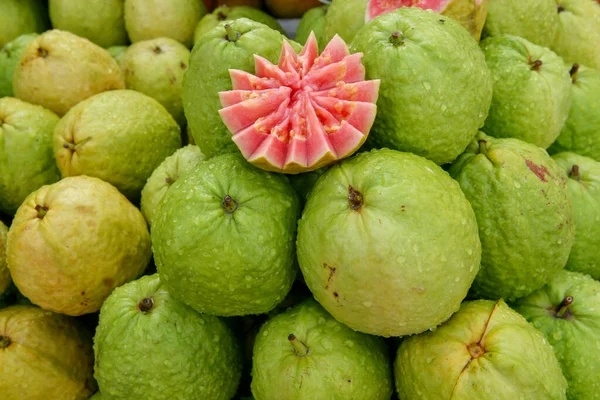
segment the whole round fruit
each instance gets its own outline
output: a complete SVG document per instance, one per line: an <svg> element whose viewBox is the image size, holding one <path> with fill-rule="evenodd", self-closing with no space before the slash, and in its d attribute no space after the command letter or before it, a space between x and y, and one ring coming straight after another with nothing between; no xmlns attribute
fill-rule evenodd
<svg viewBox="0 0 600 400"><path fill-rule="evenodd" d="M592 1L588 0L556 0L559 22L556 36L550 48L564 59L567 64L572 64L576 63L600 70L600 37L600 7Z"/></svg>
<svg viewBox="0 0 600 400"><path fill-rule="evenodd" d="M0 98L5 97L10 97L14 96L13 87L13 78L22 53L27 44L37 37L38 33L32 33L19 36L0 49Z"/></svg>
<svg viewBox="0 0 600 400"><path fill-rule="evenodd" d="M479 269L481 249L473 210L455 182L437 165L419 156L387 149L361 153L331 167L320 177L309 196L298 226L297 252L299 264L306 282L314 296L333 317L357 331L384 336L410 335L434 328L446 320L458 309Z"/></svg>
<svg viewBox="0 0 600 400"><path fill-rule="evenodd" d="M43 1L37 0L3 0L1 5L0 22L0 49L19 36L30 33L40 33L45 31L50 28L50 22L48 18L48 11Z"/></svg>
<svg viewBox="0 0 600 400"><path fill-rule="evenodd" d="M171 398L191 400L229 400L235 395L241 373L241 351L234 335L223 321L211 315L198 313L174 298L161 281L158 274L146 276L115 289L102 306L98 325L94 339L95 374L102 396L114 400L161 400Z"/></svg>
<svg viewBox="0 0 600 400"><path fill-rule="evenodd" d="M146 223L140 211L111 185L97 178L84 176L66 178L54 184L44 186L29 195L18 209L8 234L7 261L13 280L19 291L33 303L45 309L69 315L76 316L97 311L113 289L139 276L147 266L151 257L150 239Z"/></svg>
<svg viewBox="0 0 600 400"><path fill-rule="evenodd" d="M322 50L324 46L323 39L323 34L325 26L327 12L329 7L327 4L319 7L315 7L305 12L300 21L297 28L294 40L300 44L304 45L308 39L311 32L313 32L319 44L319 50Z"/></svg>
<svg viewBox="0 0 600 400"><path fill-rule="evenodd" d="M11 283L11 279L10 272L8 269L6 261L6 241L7 237L8 229L4 223L0 221L0 295L2 295L9 287Z"/></svg>

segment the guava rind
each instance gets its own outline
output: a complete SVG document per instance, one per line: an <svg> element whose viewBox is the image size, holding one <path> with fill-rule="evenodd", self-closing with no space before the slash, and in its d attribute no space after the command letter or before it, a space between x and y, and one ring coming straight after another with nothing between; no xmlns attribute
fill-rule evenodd
<svg viewBox="0 0 600 400"><path fill-rule="evenodd" d="M26 45L39 35L36 32L19 36L1 48L0 53L0 98L5 97L10 97L14 96L13 87L13 78L22 53Z"/></svg>
<svg viewBox="0 0 600 400"><path fill-rule="evenodd" d="M122 57L125 53L127 50L129 46L112 46L107 48L108 53L119 63Z"/></svg>
<svg viewBox="0 0 600 400"><path fill-rule="evenodd" d="M319 45L319 51L322 51L326 43L322 40L326 22L326 17L329 5L324 5L322 6L313 8L304 13L298 25L294 40L300 44L304 45L306 42L311 32L314 32L316 38Z"/></svg>
<svg viewBox="0 0 600 400"><path fill-rule="evenodd" d="M4 294L9 287L12 281L10 275L6 261L6 241L7 237L8 229L4 223L0 221L0 295Z"/></svg>
<svg viewBox="0 0 600 400"><path fill-rule="evenodd" d="M48 11L43 1L35 0L4 0L2 3L2 12L0 15L0 48L13 40L19 36L30 33L40 33L45 31L50 28L50 22L48 16Z"/></svg>

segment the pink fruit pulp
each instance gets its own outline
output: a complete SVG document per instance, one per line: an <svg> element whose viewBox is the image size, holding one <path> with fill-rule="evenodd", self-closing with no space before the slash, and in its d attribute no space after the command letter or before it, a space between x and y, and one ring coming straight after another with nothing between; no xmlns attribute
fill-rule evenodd
<svg viewBox="0 0 600 400"><path fill-rule="evenodd" d="M376 17L383 14L388 13L398 8L407 6L410 7L418 7L424 9L429 9L436 12L440 12L443 11L451 0L369 0L366 13L365 21L367 22ZM479 5L483 0L475 0L475 5Z"/></svg>

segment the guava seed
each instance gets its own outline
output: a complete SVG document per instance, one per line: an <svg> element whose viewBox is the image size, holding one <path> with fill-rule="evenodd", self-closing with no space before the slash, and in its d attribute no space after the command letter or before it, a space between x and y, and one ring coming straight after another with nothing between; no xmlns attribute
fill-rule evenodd
<svg viewBox="0 0 600 400"><path fill-rule="evenodd" d="M153 308L154 304L154 302L152 298L150 297L149 297L142 299L138 304L138 308L143 312L148 312Z"/></svg>

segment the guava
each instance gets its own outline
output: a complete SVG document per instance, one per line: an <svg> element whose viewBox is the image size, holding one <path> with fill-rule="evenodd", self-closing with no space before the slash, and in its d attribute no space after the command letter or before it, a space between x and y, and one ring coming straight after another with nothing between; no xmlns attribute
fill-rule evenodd
<svg viewBox="0 0 600 400"><path fill-rule="evenodd" d="M385 341L381 338L354 331L336 320L313 299L309 299L269 320L262 326L257 336L253 353L252 380L252 394L257 400L344 399L356 399L389 400L393 393L393 377Z"/></svg>
<svg viewBox="0 0 600 400"><path fill-rule="evenodd" d="M358 154L331 167L319 178L310 194L298 225L297 256L304 279L316 299L337 320L358 331L387 337L408 335L434 328L446 320L458 309L479 269L481 249L474 212L458 185L436 164L419 156L388 149L380 149Z"/></svg>
<svg viewBox="0 0 600 400"><path fill-rule="evenodd" d="M402 400L440 399L466 400L479 399L512 400L517 399L539 400L566 399L567 383L551 347L542 334L503 301L477 300L463 303L460 309L451 319L434 331L406 338L400 344L394 366L397 392Z"/></svg>
<svg viewBox="0 0 600 400"><path fill-rule="evenodd" d="M223 107L219 112L226 126L233 134L232 138L242 154L250 163L264 170L293 174L316 170L353 154L366 140L377 113L376 104L380 80L365 80L365 69L361 63L362 53L350 54L346 45L339 36L334 37L319 56L316 37L312 33L302 51L298 55L290 44L284 41L279 63L275 65L256 54L256 75L240 70L230 70L233 90L220 92L219 96Z"/></svg>
<svg viewBox="0 0 600 400"><path fill-rule="evenodd" d="M124 77L126 88L143 93L153 98L166 108L180 126L186 123L181 97L184 71L189 67L190 51L183 45L175 40L167 38L157 38L149 40L136 42L130 46L120 60L120 64Z"/></svg>
<svg viewBox="0 0 600 400"><path fill-rule="evenodd" d="M299 18L307 11L312 8L320 6L322 3L318 0L305 0L301 1L295 0L264 0L265 7L271 15L273 15L278 18L290 19Z"/></svg>
<svg viewBox="0 0 600 400"><path fill-rule="evenodd" d="M48 311L34 306L14 305L0 310L0 391L3 399L35 400L44 399L86 400L95 392L97 387L93 377L93 363L92 336L76 322L73 318Z"/></svg>
<svg viewBox="0 0 600 400"><path fill-rule="evenodd" d="M161 201L151 231L153 250L158 272L173 296L200 312L221 316L235 316L266 313L283 300L290 289L296 274L294 245L299 207L298 197L285 177L256 169L237 154L224 154L201 163L173 183Z"/></svg>
<svg viewBox="0 0 600 400"><path fill-rule="evenodd" d="M78 103L98 93L109 90L125 88L118 64L106 50L85 39L66 31L50 30L37 37L26 46L22 54L14 75L13 88L15 97L28 102L41 105L61 116Z"/></svg>
<svg viewBox="0 0 600 400"><path fill-rule="evenodd" d="M156 273L128 283L114 290L102 306L98 327L94 337L95 375L102 395L115 400L161 400L171 398L196 400L230 400L236 392L241 373L241 356L240 347L231 331L224 322L217 317L198 313L175 298Z"/></svg>
<svg viewBox="0 0 600 400"><path fill-rule="evenodd" d="M546 339L552 346L568 382L567 399L596 399L600 391L600 381L598 377L600 373L600 339L597 334L600 330L600 283L589 276L578 272L565 271L558 272L549 283L539 290L526 297L518 300L514 305L515 310L522 314L530 323L543 333Z"/></svg>
<svg viewBox="0 0 600 400"><path fill-rule="evenodd" d="M301 174L294 175L290 175L289 179L292 186L296 191L300 197L302 206L304 206L307 199L318 179L327 169L326 168L322 168L317 170Z"/></svg>
<svg viewBox="0 0 600 400"><path fill-rule="evenodd" d="M148 179L141 193L141 210L150 228L156 216L159 204L172 184L176 182L181 176L194 169L198 163L207 159L196 145L189 145L178 150L163 161L152 173Z"/></svg>
<svg viewBox="0 0 600 400"><path fill-rule="evenodd" d="M271 62L277 62L280 56L282 43L286 38L280 33L260 23L244 18L240 18L230 22L223 22L202 36L192 49L189 67L184 76L182 99L185 114L195 142L206 156L211 157L225 153L239 153L236 144L232 141L230 133L217 112L221 107L219 92L233 89L229 69L240 70L253 73L255 62L254 55L258 54Z"/></svg>
<svg viewBox="0 0 600 400"><path fill-rule="evenodd" d="M315 7L305 12L300 21L296 30L296 35L294 38L295 41L303 45L306 43L311 32L313 32L319 44L319 50L323 50L323 32L325 29L325 18L330 5L324 5L320 7Z"/></svg>
<svg viewBox="0 0 600 400"><path fill-rule="evenodd" d="M148 228L141 212L134 206L113 186L97 178L85 176L65 178L55 184L43 186L29 195L18 209L8 234L7 261L13 280L19 291L33 303L45 309L68 315L76 316L97 311L113 289L141 275L151 259L151 246Z"/></svg>
<svg viewBox="0 0 600 400"><path fill-rule="evenodd" d="M125 0L124 11L126 30L132 42L144 41L161 37L166 37L179 41L189 48L193 46L194 29L202 17L208 12L203 2L199 0L171 0L166 2L161 0Z"/></svg>
<svg viewBox="0 0 600 400"><path fill-rule="evenodd" d="M202 18L197 25L194 32L194 43L198 42L201 36L214 28L224 21L230 21L241 18L247 18L254 21L262 23L283 34L286 34L280 23L270 15L256 8L247 6L232 6L224 5L218 7L213 11Z"/></svg>
<svg viewBox="0 0 600 400"><path fill-rule="evenodd" d="M564 59L567 64L572 64L576 63L600 70L600 30L600 7L592 1L588 0L556 0L559 21L557 33L553 43L550 47L554 51Z"/></svg>
<svg viewBox="0 0 600 400"><path fill-rule="evenodd" d="M70 0L49 0L48 2L50 19L54 28L71 32L77 35L88 39L98 45L105 48L117 45L124 45L128 43L128 36L125 28L124 11L124 0L94 0L90 1Z"/></svg>
<svg viewBox="0 0 600 400"><path fill-rule="evenodd" d="M363 60L367 79L381 79L380 95L377 104L377 115L367 143L371 142L374 147L386 147L409 152L425 157L441 165L452 161L462 153L484 123L492 97L492 79L483 55L476 41L456 22L435 12L414 7L403 7L397 10L378 17L359 31L351 45L352 52L364 52Z"/></svg>
<svg viewBox="0 0 600 400"><path fill-rule="evenodd" d="M52 112L40 106L30 104L12 97L2 97L0 101L0 210L12 216L28 194L46 184L54 183L60 179L60 174L53 156L52 145L53 130L59 121L59 117Z"/></svg>
<svg viewBox="0 0 600 400"><path fill-rule="evenodd" d="M600 71L580 65L574 64L570 71L571 77L572 104L566 121L557 139L547 151L553 153L569 151L600 161Z"/></svg>
<svg viewBox="0 0 600 400"><path fill-rule="evenodd" d="M96 95L80 103L68 112L56 126L54 134L54 154L63 177L82 175L95 176L112 184L135 203L139 201L143 187L152 173L164 159L181 147L181 135L180 128L172 117L162 105L150 97L132 90L113 90Z"/></svg>
<svg viewBox="0 0 600 400"><path fill-rule="evenodd" d="M7 265L6 260L6 241L7 237L8 229L4 223L0 221L0 295L4 294L10 286L11 282L10 272Z"/></svg>
<svg viewBox="0 0 600 400"><path fill-rule="evenodd" d="M565 269L591 275L595 279L600 280L600 230L600 162L590 158L569 152L554 154L552 157L569 177L567 185L574 214L575 240Z"/></svg>
<svg viewBox="0 0 600 400"><path fill-rule="evenodd" d="M108 48L107 49L108 53L119 63L121 59L126 52L128 48L128 46L112 46Z"/></svg>
<svg viewBox="0 0 600 400"><path fill-rule="evenodd" d="M482 34L483 37L494 36L505 34L509 34L521 37L534 44L544 47L550 47L555 38L559 23L557 9L555 0L493 0L489 2L487 16Z"/></svg>
<svg viewBox="0 0 600 400"><path fill-rule="evenodd" d="M36 32L19 36L1 48L0 53L0 98L5 97L10 97L14 96L13 89L13 79L16 68L19 63L20 57L26 45L36 37L39 35Z"/></svg>
<svg viewBox="0 0 600 400"><path fill-rule="evenodd" d="M570 71L560 57L547 48L535 45L523 38L511 35L500 35L487 38L481 42L481 47L485 55L487 64L494 79L492 103L483 130L489 135L500 138L509 137L520 139L546 149L557 139L567 119L572 100Z"/></svg>
<svg viewBox="0 0 600 400"><path fill-rule="evenodd" d="M22 35L30 33L40 33L50 29L50 22L48 16L48 11L44 1L36 0L2 0L2 11L0 14L0 48L4 47L9 42Z"/></svg>
<svg viewBox="0 0 600 400"><path fill-rule="evenodd" d="M455 178L472 206L477 218L482 247L481 268L473 284L472 291L476 296L493 299L503 298L510 300L525 296L542 287L559 271L566 265L574 239L573 208L569 197L566 173L542 148L517 139L496 139L481 132L450 168L448 172Z"/></svg>

